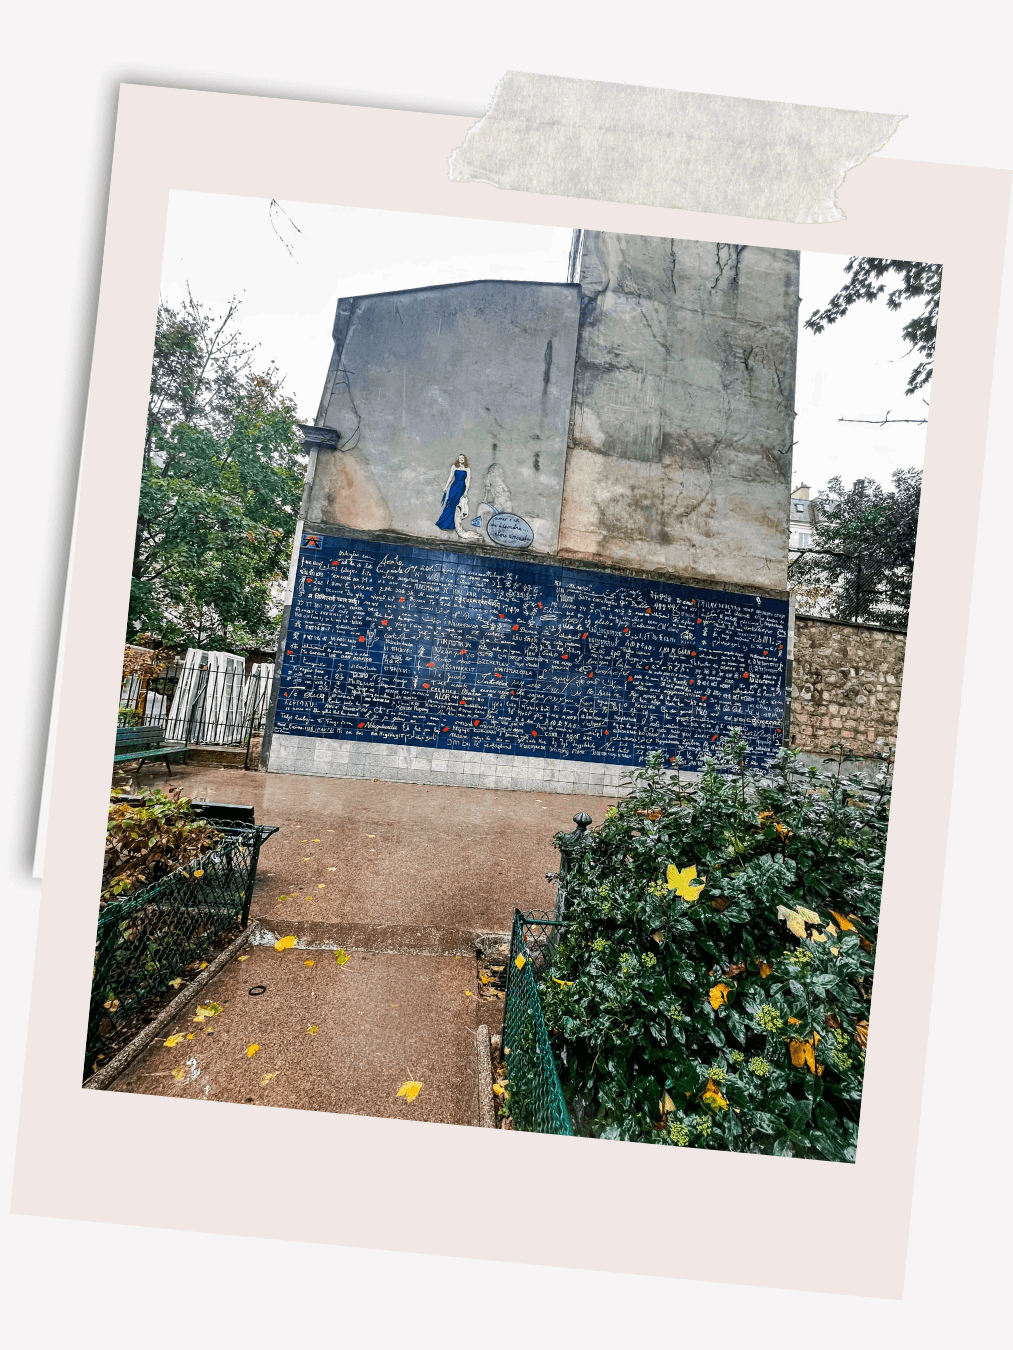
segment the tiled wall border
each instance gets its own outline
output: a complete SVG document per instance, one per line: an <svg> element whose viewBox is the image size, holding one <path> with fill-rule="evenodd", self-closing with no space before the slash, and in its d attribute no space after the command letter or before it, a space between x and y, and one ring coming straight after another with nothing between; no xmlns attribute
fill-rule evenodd
<svg viewBox="0 0 1013 1350"><path fill-rule="evenodd" d="M588 795L617 796L626 769L622 766L526 756L474 752L427 747L405 747L318 737L306 737L275 733L270 750L268 771L275 772L412 783Z"/></svg>

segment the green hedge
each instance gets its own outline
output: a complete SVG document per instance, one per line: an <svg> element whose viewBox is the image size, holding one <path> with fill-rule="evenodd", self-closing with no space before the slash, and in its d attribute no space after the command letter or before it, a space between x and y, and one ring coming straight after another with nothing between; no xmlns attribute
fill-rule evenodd
<svg viewBox="0 0 1013 1350"><path fill-rule="evenodd" d="M785 751L765 779L743 769L744 741L734 733L723 761L712 761L692 786L662 770L658 754L633 775L632 791L568 858L563 877L566 919L550 972L538 987L575 1133L672 1145L855 1161L889 804L886 772L875 787L835 766L828 772L798 769L795 755Z"/></svg>

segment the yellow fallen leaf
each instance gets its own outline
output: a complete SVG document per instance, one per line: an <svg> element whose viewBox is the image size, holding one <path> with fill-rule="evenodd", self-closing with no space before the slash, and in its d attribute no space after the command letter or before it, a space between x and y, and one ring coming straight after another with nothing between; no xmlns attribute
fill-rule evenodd
<svg viewBox="0 0 1013 1350"><path fill-rule="evenodd" d="M818 1033L814 1033L813 1039L802 1042L793 1039L789 1043L789 1050L793 1066L797 1068L808 1067L814 1074L822 1071L822 1066L817 1066L815 1060L815 1047L820 1039Z"/></svg>
<svg viewBox="0 0 1013 1350"><path fill-rule="evenodd" d="M675 1104L666 1091L662 1100L659 1104L659 1112L662 1114L676 1110Z"/></svg>
<svg viewBox="0 0 1013 1350"><path fill-rule="evenodd" d="M248 1058L251 1058L259 1051L260 1047L258 1043L253 1043L247 1047L246 1053Z"/></svg>
<svg viewBox="0 0 1013 1350"><path fill-rule="evenodd" d="M321 842L320 839L316 838L311 841L313 842Z"/></svg>
<svg viewBox="0 0 1013 1350"><path fill-rule="evenodd" d="M177 977L177 978L169 982L170 987L177 989L179 988L182 982L182 977Z"/></svg>
<svg viewBox="0 0 1013 1350"><path fill-rule="evenodd" d="M811 935L811 940L818 943L822 943L827 941L827 937L825 933L814 931Z"/></svg>
<svg viewBox="0 0 1013 1350"><path fill-rule="evenodd" d="M339 947L335 952L335 960L338 965L342 966L350 960L349 954Z"/></svg>
<svg viewBox="0 0 1013 1350"><path fill-rule="evenodd" d="M730 990L730 986L724 982L720 982L709 990L709 1000L712 1007L715 1011L724 1004L727 1004L727 994Z"/></svg>
<svg viewBox="0 0 1013 1350"><path fill-rule="evenodd" d="M207 968L208 963L206 961L202 962L201 962L198 968L203 969Z"/></svg>
<svg viewBox="0 0 1013 1350"><path fill-rule="evenodd" d="M522 955L518 955L515 959L514 963L517 969L521 971L526 963L526 958Z"/></svg>
<svg viewBox="0 0 1013 1350"><path fill-rule="evenodd" d="M204 873L203 869L198 869L193 872L193 876L197 878L202 877Z"/></svg>
<svg viewBox="0 0 1013 1350"><path fill-rule="evenodd" d="M110 999L105 1002L104 1007L108 1010L114 1012L118 1009L120 1005L118 999L114 997L110 997Z"/></svg>
<svg viewBox="0 0 1013 1350"><path fill-rule="evenodd" d="M789 930L797 937L803 940L806 936L805 921L800 913L779 904L777 911L778 918L785 921Z"/></svg>
<svg viewBox="0 0 1013 1350"><path fill-rule="evenodd" d="M371 838L375 838L377 837L373 834L370 834L365 837Z"/></svg>
<svg viewBox="0 0 1013 1350"><path fill-rule="evenodd" d="M814 911L801 906L797 906L797 911L807 923L814 924L821 922L820 916Z"/></svg>
<svg viewBox="0 0 1013 1350"><path fill-rule="evenodd" d="M316 963L313 959L307 959L303 962L306 966L311 967Z"/></svg>
<svg viewBox="0 0 1013 1350"><path fill-rule="evenodd" d="M761 961L759 965L759 973L762 979L767 977L773 972L773 968L768 962Z"/></svg>
<svg viewBox="0 0 1013 1350"><path fill-rule="evenodd" d="M184 1033L178 1033L171 1036L163 1042L164 1047L174 1048L185 1038Z"/></svg>
<svg viewBox="0 0 1013 1350"><path fill-rule="evenodd" d="M172 1073L173 1078L177 1081L182 1081L186 1074L186 1068L181 1066L173 1070Z"/></svg>
<svg viewBox="0 0 1013 1350"><path fill-rule="evenodd" d="M706 884L706 877L697 884L693 885L697 875L697 870L694 864L681 870L671 863L667 870L667 885L669 890L673 890L688 903L692 903L696 900Z"/></svg>
<svg viewBox="0 0 1013 1350"><path fill-rule="evenodd" d="M465 996L469 996L469 997L473 996L471 991L469 990L464 990Z"/></svg>
<svg viewBox="0 0 1013 1350"><path fill-rule="evenodd" d="M195 1033L187 1033L186 1038L188 1040L190 1040L194 1038Z"/></svg>
<svg viewBox="0 0 1013 1350"><path fill-rule="evenodd" d="M402 1084L397 1093L397 1097L403 1097L409 1102L415 1101L423 1086L421 1082L409 1080Z"/></svg>
<svg viewBox="0 0 1013 1350"><path fill-rule="evenodd" d="M337 870L336 867L330 867L327 869L329 872L333 872Z"/></svg>
<svg viewBox="0 0 1013 1350"><path fill-rule="evenodd" d="M295 936L290 935L281 938L274 944L275 950L282 951L292 948L296 945L296 940Z"/></svg>
<svg viewBox="0 0 1013 1350"><path fill-rule="evenodd" d="M246 961L250 959L250 954L246 954L239 957L238 960L241 962Z"/></svg>
<svg viewBox="0 0 1013 1350"><path fill-rule="evenodd" d="M213 1002L206 1005L197 1006L197 1014L192 1020L196 1022L202 1022L221 1013L222 1009L219 1004Z"/></svg>
<svg viewBox="0 0 1013 1350"><path fill-rule="evenodd" d="M575 982L573 981L565 981L556 977L552 977L553 981L562 987L572 987Z"/></svg>
<svg viewBox="0 0 1013 1350"><path fill-rule="evenodd" d="M479 972L479 979L482 984L486 984L491 983L492 977L488 976L485 972Z"/></svg>
<svg viewBox="0 0 1013 1350"><path fill-rule="evenodd" d="M260 1086L262 1087L267 1085L267 1083L277 1076L277 1072L273 1072L264 1075L260 1081Z"/></svg>
<svg viewBox="0 0 1013 1350"><path fill-rule="evenodd" d="M323 883L319 883L317 888L320 889L324 889L325 887Z"/></svg>
<svg viewBox="0 0 1013 1350"><path fill-rule="evenodd" d="M728 1105L727 1100L712 1079L708 1079L702 1098L703 1103L716 1110L728 1110Z"/></svg>
<svg viewBox="0 0 1013 1350"><path fill-rule="evenodd" d="M835 911L830 911L833 917L836 921L841 931L857 931L852 923L843 915Z"/></svg>
<svg viewBox="0 0 1013 1350"><path fill-rule="evenodd" d="M318 1025L310 1025L307 1029L307 1034L314 1035L318 1032Z"/></svg>

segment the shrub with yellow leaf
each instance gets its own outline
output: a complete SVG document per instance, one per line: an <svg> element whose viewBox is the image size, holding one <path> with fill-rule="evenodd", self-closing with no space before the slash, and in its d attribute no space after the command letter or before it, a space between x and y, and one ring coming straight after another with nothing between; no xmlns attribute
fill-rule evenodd
<svg viewBox="0 0 1013 1350"><path fill-rule="evenodd" d="M659 1144L854 1161L889 806L889 784L870 786L839 771L802 770L790 751L762 776L748 767L750 747L735 734L694 783L679 782L656 755L632 775L630 790L575 850L563 834L555 842L567 853L565 921L534 975L563 1088L577 1132ZM514 1127L534 1129L538 1063L517 1034L509 1044Z"/></svg>

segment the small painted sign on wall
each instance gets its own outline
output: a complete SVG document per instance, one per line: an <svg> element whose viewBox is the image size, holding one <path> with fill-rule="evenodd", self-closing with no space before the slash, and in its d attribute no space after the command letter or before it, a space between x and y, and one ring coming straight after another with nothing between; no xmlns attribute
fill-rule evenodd
<svg viewBox="0 0 1013 1350"><path fill-rule="evenodd" d="M486 531L490 539L496 544L503 547L522 549L529 547L534 542L534 533L528 522L514 513L501 512L490 517L486 527Z"/></svg>

